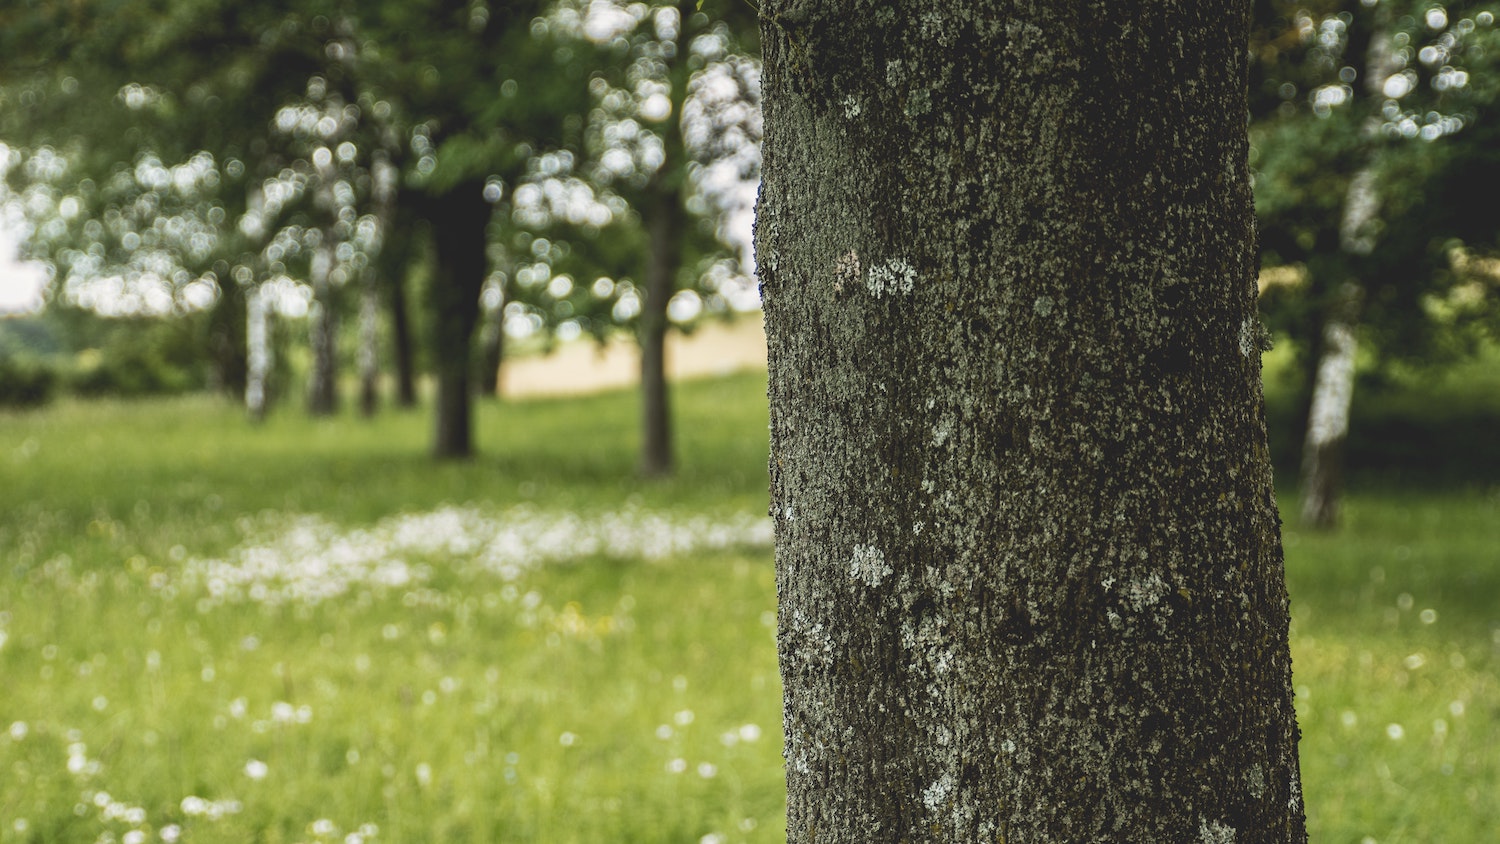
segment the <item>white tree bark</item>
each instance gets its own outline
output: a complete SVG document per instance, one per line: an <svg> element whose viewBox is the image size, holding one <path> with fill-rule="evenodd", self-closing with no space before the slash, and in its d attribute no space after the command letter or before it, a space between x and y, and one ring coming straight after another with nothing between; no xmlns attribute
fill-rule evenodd
<svg viewBox="0 0 1500 844"><path fill-rule="evenodd" d="M1338 523L1343 471L1343 444L1348 431L1355 381L1357 336L1363 292L1357 279L1342 282L1325 317L1320 358L1317 367L1302 454L1301 493L1301 520L1306 526L1331 530ZM1372 151L1371 160L1357 171L1346 190L1340 224L1340 248L1352 263L1368 257L1377 245L1380 202L1379 185ZM1383 101L1385 83L1398 68L1387 31L1380 28L1373 34L1366 56L1365 86L1368 96ZM1365 130L1369 137L1378 139L1380 118L1371 118Z"/></svg>
<svg viewBox="0 0 1500 844"><path fill-rule="evenodd" d="M1361 296L1358 285L1349 282L1340 289L1337 300L1325 321L1322 341L1323 345L1316 373L1303 452L1301 490L1301 520L1310 528L1329 529L1338 523L1340 493L1342 484L1343 444L1348 432L1355 378L1357 343L1356 333Z"/></svg>
<svg viewBox="0 0 1500 844"><path fill-rule="evenodd" d="M234 268L235 283L242 286L246 305L246 383L244 396L247 414L252 421L259 422L264 419L269 401L269 379L273 362L269 323L270 315L257 272L261 259L258 255L249 264ZM253 187L247 193L246 211L237 224L240 231L257 248L263 247L268 231L266 220L266 197L260 187Z"/></svg>
<svg viewBox="0 0 1500 844"><path fill-rule="evenodd" d="M365 416L373 415L379 402L379 376L380 254L384 246L386 234L394 223L394 215L399 173L385 149L374 152L371 168L372 188L372 204L377 224L376 242L372 244L371 254L362 275L360 310L358 365L361 385L360 398L361 411Z"/></svg>
<svg viewBox="0 0 1500 844"><path fill-rule="evenodd" d="M248 414L253 421L263 421L267 409L269 377L273 363L270 335L270 316L263 293L258 285L252 285L245 288L247 323L247 374L245 400Z"/></svg>

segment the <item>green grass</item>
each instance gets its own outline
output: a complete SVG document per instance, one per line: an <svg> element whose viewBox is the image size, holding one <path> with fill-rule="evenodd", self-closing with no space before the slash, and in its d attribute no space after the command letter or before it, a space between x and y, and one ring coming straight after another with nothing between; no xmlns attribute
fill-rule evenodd
<svg viewBox="0 0 1500 844"><path fill-rule="evenodd" d="M1288 577L1293 606L1293 668L1303 739L1301 749L1305 793L1313 841L1486 842L1500 829L1500 589L1500 487L1486 492L1364 494L1349 501L1346 530L1329 536L1286 530Z"/></svg>
<svg viewBox="0 0 1500 844"><path fill-rule="evenodd" d="M476 461L434 465L426 456L429 420L425 412L313 421L290 409L253 429L234 406L203 396L148 402L61 403L37 412L0 414L0 842L186 841L760 842L784 840L773 572L764 538L766 421L762 375L690 383L676 392L682 473L653 483L633 475L637 404L630 394L480 407ZM1500 487L1385 484L1351 496L1346 530L1332 536L1286 531L1305 789L1314 841L1486 842L1500 823L1500 517ZM254 584L233 579L270 560L281 574ZM323 601L282 600L295 589L328 591ZM680 543L676 552L651 545L665 536Z"/></svg>

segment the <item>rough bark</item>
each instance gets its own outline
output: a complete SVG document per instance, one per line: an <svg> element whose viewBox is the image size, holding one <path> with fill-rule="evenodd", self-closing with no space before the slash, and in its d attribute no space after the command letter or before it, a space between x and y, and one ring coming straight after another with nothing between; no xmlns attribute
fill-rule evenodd
<svg viewBox="0 0 1500 844"><path fill-rule="evenodd" d="M666 334L669 329L668 305L677 288L677 275L681 268L685 225L684 190L687 160L679 124L687 91L686 64L697 5L696 0L678 2L679 22L674 48L663 60L670 85L671 123L663 134L664 160L646 187L648 246L644 299L637 332L641 355L642 434L641 473L647 476L671 475L675 466L672 438L669 387L666 376Z"/></svg>
<svg viewBox="0 0 1500 844"><path fill-rule="evenodd" d="M904 4L768 0L762 5L766 134L757 244L770 355L771 459L791 842L1304 842L1281 548L1263 417L1253 218L1244 127L1248 3L932 1Z"/></svg>
<svg viewBox="0 0 1500 844"><path fill-rule="evenodd" d="M441 458L463 458L473 455L471 391L470 380L472 338L480 309L479 298L487 271L486 234L491 210L483 195L483 182L464 182L444 194L426 200L423 211L431 227L435 252L435 271L429 291L432 314L432 362L436 384L433 456Z"/></svg>
<svg viewBox="0 0 1500 844"><path fill-rule="evenodd" d="M269 399L268 388L271 369L273 362L270 335L270 313L259 286L245 288L244 294L246 305L247 369L245 400L248 416L254 422L262 422L265 416Z"/></svg>

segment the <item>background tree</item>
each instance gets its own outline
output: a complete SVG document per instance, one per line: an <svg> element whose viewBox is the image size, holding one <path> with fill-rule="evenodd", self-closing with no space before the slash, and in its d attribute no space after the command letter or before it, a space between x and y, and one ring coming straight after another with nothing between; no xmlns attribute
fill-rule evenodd
<svg viewBox="0 0 1500 844"><path fill-rule="evenodd" d="M756 239L770 351L772 512L776 516L780 652L784 686L790 841L1304 841L1282 561L1262 410L1253 223L1244 127L1248 3L876 4L765 2L766 170Z"/></svg>
<svg viewBox="0 0 1500 844"><path fill-rule="evenodd" d="M432 234L435 249L434 274L429 285L436 392L433 453L440 457L465 457L473 452L470 416L472 338L480 313L480 299L489 271L486 254L490 210L485 188L490 179L512 187L521 179L532 153L576 144L579 128L568 116L579 112L587 92L582 74L569 59L575 46L559 45L535 19L546 5L539 0L490 6L452 0L427 0L381 7L379 15L365 15L359 30L380 46L380 60L367 63L366 82L374 97L391 104L399 122L413 127L409 170L404 174L413 211ZM483 221L459 221L458 210L483 216Z"/></svg>
<svg viewBox="0 0 1500 844"><path fill-rule="evenodd" d="M1492 121L1493 14L1485 3L1350 2L1259 3L1251 110L1256 116L1256 191L1265 265L1299 267L1305 284L1272 292L1266 303L1271 325L1291 336L1303 354L1310 390L1303 454L1303 522L1319 528L1336 524L1342 443L1349 426L1358 335L1368 333L1378 341L1369 347L1373 361L1442 361L1473 348L1475 318L1493 309L1491 294L1467 298L1461 307L1432 307L1466 285L1449 267L1460 240L1492 244L1498 221L1481 203L1497 186L1480 162L1487 155L1481 127ZM1462 180L1444 179L1444 173L1466 172Z"/></svg>
<svg viewBox="0 0 1500 844"><path fill-rule="evenodd" d="M296 14L305 4L294 2L239 4L214 2L186 5L169 0L153 0L121 6L88 0L69 4L12 4L0 10L0 137L29 151L52 149L72 162L72 179L79 184L104 184L125 164L147 154L163 162L182 162L206 151L218 167L218 202L227 221L240 219L252 186L281 168L269 149L270 119L276 109L298 95L322 66L323 28ZM236 393L245 387L245 303L240 288L221 279L220 294L212 304L210 345L220 386ZM237 259L237 243L231 238L221 241L224 274Z"/></svg>
<svg viewBox="0 0 1500 844"><path fill-rule="evenodd" d="M0 80L6 96L24 107L24 119L0 123L0 137L20 137L28 148L66 144L111 168L146 148L165 158L178 149L212 151L235 183L225 188L227 218L238 219L245 194L239 180L254 182L277 171L263 171L272 117L287 104L300 100L309 80L319 78L350 107L366 108L386 124L405 128L402 178L417 214L437 214L426 223L450 220L446 207L473 204L453 191L470 191L490 177L514 184L534 151L564 144L581 130L564 118L580 113L587 94L583 79L560 45L532 26L543 0L498 5L442 0L355 6L338 0L283 0L249 5L212 0L187 6L154 0L113 16L107 4L85 1L64 9L19 10L5 16L11 63ZM486 269L466 260L439 260L430 285L432 312L450 328L474 322L455 307L474 312ZM434 453L458 457L472 452L469 424L447 415L469 413L467 398L439 398ZM468 330L460 335L434 334L433 357L440 369L456 371L448 356L469 360ZM142 104L135 115L101 105L112 102L118 92L136 92ZM219 320L228 326L243 325L243 302L234 285L222 285L221 303L238 303L237 318ZM438 391L468 387L467 371L461 385L451 377L438 377ZM479 271L478 279L447 276L459 268ZM465 225L462 230L482 239L485 228ZM315 382L332 384L322 366ZM108 132L109 121L118 121L122 131Z"/></svg>
<svg viewBox="0 0 1500 844"><path fill-rule="evenodd" d="M665 338L674 323L688 322L702 310L724 310L717 284L735 257L724 222L730 217L733 187L707 178L717 165L737 164L735 184L755 184L759 165L758 65L743 54L756 40L745 4L677 1L654 3L560 3L552 18L560 30L599 46L589 80L593 101L588 117L584 156L576 169L600 198L619 197L631 210L617 225L640 228L639 235L614 236L603 243L579 244L576 236L563 235L571 245L584 247L571 263L592 261L607 279L622 282L608 293L617 299L610 315L631 328L641 351L642 439L640 469L647 476L669 475L674 466Z"/></svg>

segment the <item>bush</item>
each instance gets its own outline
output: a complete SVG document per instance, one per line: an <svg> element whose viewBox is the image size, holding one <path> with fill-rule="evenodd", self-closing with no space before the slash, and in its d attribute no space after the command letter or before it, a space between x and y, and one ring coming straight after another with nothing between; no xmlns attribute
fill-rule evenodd
<svg viewBox="0 0 1500 844"><path fill-rule="evenodd" d="M55 371L42 362L20 357L0 357L0 407L33 407L45 404L53 397L58 379Z"/></svg>
<svg viewBox="0 0 1500 844"><path fill-rule="evenodd" d="M68 386L71 392L83 396L122 396L126 397L185 392L202 386L203 380L193 372L151 354L127 346L105 350L87 349L75 355L68 377Z"/></svg>
<svg viewBox="0 0 1500 844"><path fill-rule="evenodd" d="M179 393L203 388L207 382L206 356L196 321L188 316L169 319L150 319L146 318L101 320L91 328L90 346L74 354L66 384L71 391L81 396L135 396Z"/></svg>

